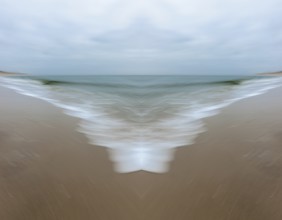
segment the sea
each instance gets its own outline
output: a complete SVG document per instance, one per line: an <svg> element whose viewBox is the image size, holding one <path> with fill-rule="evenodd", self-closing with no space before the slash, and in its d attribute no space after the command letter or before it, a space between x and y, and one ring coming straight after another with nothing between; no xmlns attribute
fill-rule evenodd
<svg viewBox="0 0 282 220"><path fill-rule="evenodd" d="M114 163L114 168L116 172L125 173L139 171L145 171L157 173L163 173L168 171L175 149L179 147L186 147L195 143L196 137L207 130L203 119L219 114L222 109L237 101L265 93L270 90L282 85L282 77L248 76L233 76L227 75L209 76L162 76L158 75L154 76L110 76L106 75L84 76L78 75L46 76L36 76L1 77L0 81L3 86L10 88L21 94L44 100L64 110L65 114L81 119L76 131L83 133L88 139L90 144L107 148L111 159Z"/></svg>

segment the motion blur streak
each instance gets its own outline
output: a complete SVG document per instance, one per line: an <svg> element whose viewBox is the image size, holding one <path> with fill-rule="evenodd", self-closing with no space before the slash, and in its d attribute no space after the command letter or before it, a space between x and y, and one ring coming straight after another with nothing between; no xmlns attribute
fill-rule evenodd
<svg viewBox="0 0 282 220"><path fill-rule="evenodd" d="M2 80L4 85L26 95L42 99L62 108L66 114L79 118L80 124L78 131L86 135L90 144L107 147L109 151L111 160L114 162L116 171L121 173L132 172L141 170L159 173L167 172L169 168L169 163L173 158L174 148L194 144L196 136L206 130L202 119L218 114L221 109L239 100L261 94L282 84L282 80L278 77L226 76L110 76L42 76L35 77L6 78Z"/></svg>
<svg viewBox="0 0 282 220"><path fill-rule="evenodd" d="M74 130L78 120L62 115L61 111L38 99L18 95L7 89L0 87L1 96L0 101L0 181L0 219L7 220L137 220L239 220L281 220L282 182L281 176L282 166L282 133L281 128L282 120L281 87L266 94L243 100L223 109L222 113L205 120L208 131L198 137L196 143L188 147L178 148L175 152L175 159L171 164L170 170L164 174L155 174L142 171L128 174L120 174L113 171L105 148L89 145L84 135L78 133Z"/></svg>

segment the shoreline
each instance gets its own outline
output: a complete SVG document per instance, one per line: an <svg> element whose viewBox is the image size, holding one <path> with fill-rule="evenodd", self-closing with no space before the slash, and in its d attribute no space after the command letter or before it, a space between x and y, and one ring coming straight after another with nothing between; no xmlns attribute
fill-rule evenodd
<svg viewBox="0 0 282 220"><path fill-rule="evenodd" d="M0 77L3 76L29 76L27 74L19 73L10 72L0 71Z"/></svg>
<svg viewBox="0 0 282 220"><path fill-rule="evenodd" d="M45 101L19 94L11 89L0 86L1 94L4 94L0 100L0 156L0 218L5 220L56 219L76 220L81 219L121 220L144 219L148 220L195 219L199 220L216 219L280 220L282 215L279 205L282 201L282 192L279 187L282 183L281 173L282 169L281 149L282 139L281 119L282 105L280 99L282 87L275 88L264 94L242 99L222 109L219 114L203 119L208 130L198 136L195 144L175 149L174 159L170 164L170 171L164 174L147 173L142 171L128 174L118 174L113 171L113 165L105 148L88 144L87 138L76 130L79 119L64 114L63 110Z"/></svg>

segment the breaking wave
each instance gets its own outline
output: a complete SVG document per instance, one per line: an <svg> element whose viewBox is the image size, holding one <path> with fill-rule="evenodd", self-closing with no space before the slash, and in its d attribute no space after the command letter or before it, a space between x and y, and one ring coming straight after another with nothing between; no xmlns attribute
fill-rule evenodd
<svg viewBox="0 0 282 220"><path fill-rule="evenodd" d="M124 76L118 77L80 77L79 78L62 76L56 79L2 77L1 79L3 85L22 94L42 99L49 102L58 107L62 108L66 114L81 119L77 130L87 136L91 144L107 147L109 151L111 160L115 162L115 170L119 172L131 172L141 170L160 173L168 171L168 162L173 159L173 152L176 147L185 146L193 144L197 136L206 130L202 119L219 113L221 109L239 100L264 93L281 85L281 78L260 78L226 79L222 77L215 77L204 80L199 77L151 77L147 76L129 77Z"/></svg>

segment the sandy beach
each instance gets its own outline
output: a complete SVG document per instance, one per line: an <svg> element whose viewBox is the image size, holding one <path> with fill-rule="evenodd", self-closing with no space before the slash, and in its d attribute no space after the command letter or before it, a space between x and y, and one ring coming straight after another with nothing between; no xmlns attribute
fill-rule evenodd
<svg viewBox="0 0 282 220"><path fill-rule="evenodd" d="M20 73L16 73L10 72L0 71L0 76L16 76L27 75L25 74Z"/></svg>
<svg viewBox="0 0 282 220"><path fill-rule="evenodd" d="M158 174L139 172L128 174L114 173L112 164L108 157L106 148L91 145L87 143L87 138L76 131L78 119L67 116L59 109L44 101L34 98L20 95L9 89L0 86L0 219L8 220L153 220L282 220L282 117L281 88L274 89L265 94L242 100L222 110L220 114L205 120L208 131L199 136L195 144L177 149L168 174Z"/></svg>

